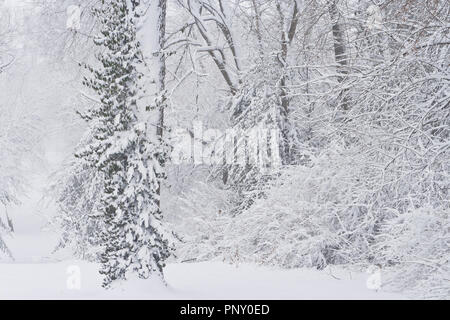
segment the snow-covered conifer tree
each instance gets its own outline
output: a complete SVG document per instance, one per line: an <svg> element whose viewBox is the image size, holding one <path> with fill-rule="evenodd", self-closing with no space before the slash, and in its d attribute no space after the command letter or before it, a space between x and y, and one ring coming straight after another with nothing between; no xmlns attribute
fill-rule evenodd
<svg viewBox="0 0 450 320"><path fill-rule="evenodd" d="M125 0L110 0L100 9L95 9L94 13L101 23L101 36L95 39L95 44L105 49L96 57L101 65L97 67L87 66L93 77L84 80L85 85L95 91L100 98L100 105L89 109L82 116L90 125L94 139L77 153L77 157L86 161L104 174L104 186L101 197L99 212L104 220L105 226L101 236L104 250L101 256L102 266L100 272L105 276L103 286L108 288L113 280L126 279L129 273L135 273L141 278L148 278L153 272L161 276L165 261L169 254L168 242L164 237L162 232L158 190L159 180L162 176L160 164L161 160L158 143L150 141L148 133L148 107L139 105L139 99L143 91L140 81L142 74L139 69L143 62L139 43L136 39L136 29L134 23L136 15L132 4Z"/></svg>

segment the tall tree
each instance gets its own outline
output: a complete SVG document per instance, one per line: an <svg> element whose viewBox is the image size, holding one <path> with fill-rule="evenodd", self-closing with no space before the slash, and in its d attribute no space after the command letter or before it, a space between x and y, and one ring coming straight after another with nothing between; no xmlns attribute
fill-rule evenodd
<svg viewBox="0 0 450 320"><path fill-rule="evenodd" d="M161 147L161 150L167 150L167 146L164 139L164 131L165 126L164 119L164 115L167 104L166 81L166 55L164 51L165 40L167 0L158 0L157 13L158 17L157 22L158 52L158 67L157 94L158 98L156 107L158 112L158 117L156 130L156 134L158 142ZM160 157L160 163L163 168L165 166L168 153L163 151ZM157 192L159 198L161 194L161 187L162 179L158 179L158 183ZM157 204L160 209L161 205L158 200ZM161 178L165 177L161 174Z"/></svg>
<svg viewBox="0 0 450 320"><path fill-rule="evenodd" d="M331 22L332 33L333 37L334 56L337 64L338 82L341 83L343 82L348 72L347 67L348 63L348 59L346 49L345 41L344 26L342 21L342 17L339 11L337 4L338 0L331 0L327 2L327 6ZM346 96L345 98L346 90L344 89L341 93L341 108L344 110L348 110L350 106L349 105Z"/></svg>
<svg viewBox="0 0 450 320"><path fill-rule="evenodd" d="M130 3L125 0L109 0L101 9L93 9L101 24L101 34L94 42L104 50L96 57L101 65L97 67L87 66L93 77L84 80L85 85L95 91L100 98L100 105L90 108L82 116L89 124L93 139L75 155L104 174L104 182L99 211L106 226L102 232L103 252L101 256L102 266L100 272L105 276L103 286L108 288L114 280L125 279L131 274L136 274L141 278L147 278L154 272L163 278L163 268L170 251L161 223L162 215L159 206L159 179L161 175L161 154L158 143L150 138L146 113L152 108L140 105L140 97L144 91L140 82L143 76L140 69L144 63L139 43L136 38L136 20L135 2Z"/></svg>

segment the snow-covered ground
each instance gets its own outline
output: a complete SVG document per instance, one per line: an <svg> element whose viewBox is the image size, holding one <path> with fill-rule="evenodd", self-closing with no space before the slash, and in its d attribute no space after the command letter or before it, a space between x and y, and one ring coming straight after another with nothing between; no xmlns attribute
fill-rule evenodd
<svg viewBox="0 0 450 320"><path fill-rule="evenodd" d="M66 261L53 263L0 263L0 299L402 299L402 296L381 291L376 292L366 287L367 274L351 272L335 268L323 271L306 269L282 270L243 264L238 266L216 262L169 264L165 270L167 287L161 284L159 280L133 280L119 284L114 289L108 290L100 288L101 276L97 271L98 265L79 261ZM77 280L72 281L79 276L80 289L76 289Z"/></svg>
<svg viewBox="0 0 450 320"><path fill-rule="evenodd" d="M98 264L66 259L71 256L51 255L57 241L56 234L47 226L48 218L47 213L51 208L43 206L41 201L42 191L36 186L35 191L22 200L22 204L10 210L10 215L15 223L15 234L4 238L15 257L15 262L0 261L0 299L402 299L402 296L381 291L376 292L367 288L366 281L369 275L363 272L353 272L335 267L320 271L313 269L300 269L286 270L246 264L234 265L219 262L181 263L168 264L165 270L166 287L158 279L146 280L133 280L118 284L112 291L101 288L102 277L98 272ZM80 289L73 288L79 276Z"/></svg>

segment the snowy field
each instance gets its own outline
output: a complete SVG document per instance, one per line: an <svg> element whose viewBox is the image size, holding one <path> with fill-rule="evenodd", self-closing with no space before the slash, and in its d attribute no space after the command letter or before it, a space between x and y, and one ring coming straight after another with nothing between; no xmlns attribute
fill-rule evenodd
<svg viewBox="0 0 450 320"><path fill-rule="evenodd" d="M363 273L355 273L334 268L330 270L321 271L304 269L290 270L280 270L250 265L233 266L217 262L174 264L169 264L166 269L167 288L155 280L141 281L130 281L125 284L120 284L112 290L105 290L100 288L101 278L97 271L97 265L78 261L66 261L55 263L22 263L0 264L0 299L403 299L399 295L367 289L366 284L367 275ZM80 273L80 289L68 289L67 283L74 266L78 266Z"/></svg>
<svg viewBox="0 0 450 320"><path fill-rule="evenodd" d="M0 299L184 299L188 300L193 299L405 299L400 295L367 289L366 282L369 274L362 272L352 272L335 267L319 271L315 269L297 269L287 270L246 264L234 265L219 262L181 263L168 264L165 270L167 287L155 280L141 281L130 281L119 284L113 290L104 290L101 286L102 277L98 272L99 265L82 261L72 260L63 253L51 254L57 241L56 233L45 228L47 219L45 215L46 210L41 205L38 191L9 212L16 223L15 234L4 238L8 246L14 254L15 262L0 261ZM69 289L74 270L80 274L80 289Z"/></svg>

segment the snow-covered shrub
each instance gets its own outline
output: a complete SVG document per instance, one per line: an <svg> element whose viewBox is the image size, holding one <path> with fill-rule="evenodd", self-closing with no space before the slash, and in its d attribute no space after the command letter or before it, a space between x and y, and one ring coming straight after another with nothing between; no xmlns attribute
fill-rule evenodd
<svg viewBox="0 0 450 320"><path fill-rule="evenodd" d="M320 268L330 264L351 262L359 257L370 257L370 246L380 219L371 207L370 178L376 173L359 164L368 162L366 155L354 149L341 146L336 146L312 158L309 166L294 166L282 170L278 178L271 183L271 188L266 192L267 196L256 200L253 206L231 220L225 231L225 235L220 245L227 249L221 254L225 259L238 255L243 260L249 260L261 263L279 265L285 267L313 266Z"/></svg>
<svg viewBox="0 0 450 320"><path fill-rule="evenodd" d="M223 229L226 224L223 220L227 220L230 218L225 214L231 209L230 200L234 193L225 189L219 184L207 183L199 177L205 178L203 172L190 173L188 169L184 167L184 179L176 179L181 177L173 172L169 176L169 181L175 185L165 190L162 195L163 205L163 209L166 213L165 218L173 229L180 241L176 244L176 255L178 261L187 261L191 260L202 261L209 260L213 258L217 249L217 239L223 237L224 230Z"/></svg>
<svg viewBox="0 0 450 320"><path fill-rule="evenodd" d="M13 256L11 252L2 238L2 235L6 235L10 234L13 230L13 227L12 222L7 214L6 210L6 206L5 205L4 209L0 207L0 258L4 255L9 256L7 257L12 258Z"/></svg>
<svg viewBox="0 0 450 320"><path fill-rule="evenodd" d="M58 214L53 218L53 222L61 231L60 239L55 249L55 252L64 248L69 249L76 258L85 260L98 261L100 250L100 240L101 220L96 216L97 208L99 204L99 196L102 185L102 178L100 174L80 162L73 161L56 174L53 184L49 187L48 196L57 202Z"/></svg>
<svg viewBox="0 0 450 320"><path fill-rule="evenodd" d="M417 208L412 208L406 212L386 222L377 238L377 245L378 251L377 260L386 266L389 275L386 287L400 289L404 292L410 292L419 293L422 298L447 298L450 294L450 223L449 210L442 208L434 208L430 205Z"/></svg>

